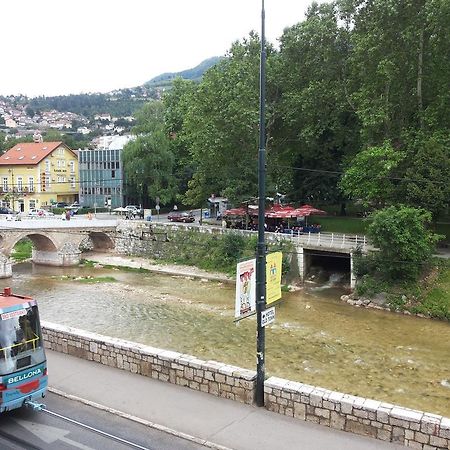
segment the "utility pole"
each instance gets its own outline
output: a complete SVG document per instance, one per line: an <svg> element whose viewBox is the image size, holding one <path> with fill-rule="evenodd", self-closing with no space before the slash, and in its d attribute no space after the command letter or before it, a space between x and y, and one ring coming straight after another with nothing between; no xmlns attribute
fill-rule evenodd
<svg viewBox="0 0 450 450"><path fill-rule="evenodd" d="M262 0L261 17L261 45L260 68L260 94L259 117L259 142L258 165L258 236L256 266L256 302L257 324L257 367L256 390L256 402L257 406L264 406L264 389L265 367L265 330L262 324L262 313L265 309L266 305L266 257L265 234L265 178L266 174L265 159L265 70L266 59L265 38L265 19L264 0Z"/></svg>

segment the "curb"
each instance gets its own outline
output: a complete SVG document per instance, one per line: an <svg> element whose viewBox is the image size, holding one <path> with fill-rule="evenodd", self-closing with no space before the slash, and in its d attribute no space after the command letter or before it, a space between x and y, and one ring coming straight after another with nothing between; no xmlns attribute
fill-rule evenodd
<svg viewBox="0 0 450 450"><path fill-rule="evenodd" d="M82 398L71 394L66 393L57 389L49 387L47 390L54 394L86 405L115 415L163 432L188 441L216 450L235 450L230 448L181 432L177 431L166 426L151 422L121 411Z"/></svg>

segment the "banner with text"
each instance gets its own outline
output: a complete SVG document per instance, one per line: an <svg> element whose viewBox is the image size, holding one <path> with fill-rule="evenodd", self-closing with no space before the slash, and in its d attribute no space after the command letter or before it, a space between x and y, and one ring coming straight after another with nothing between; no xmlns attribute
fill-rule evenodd
<svg viewBox="0 0 450 450"><path fill-rule="evenodd" d="M235 317L237 318L248 315L250 313L255 312L256 308L256 259L251 259L253 260L244 261L237 264L236 281Z"/></svg>
<svg viewBox="0 0 450 450"><path fill-rule="evenodd" d="M266 305L270 304L281 298L281 287L282 265L282 252L275 252L267 254L266 259Z"/></svg>

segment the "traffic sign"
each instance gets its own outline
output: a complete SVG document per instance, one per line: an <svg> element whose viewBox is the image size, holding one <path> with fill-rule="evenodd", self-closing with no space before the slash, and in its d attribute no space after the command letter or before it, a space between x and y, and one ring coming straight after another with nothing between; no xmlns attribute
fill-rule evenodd
<svg viewBox="0 0 450 450"><path fill-rule="evenodd" d="M275 307L272 307L261 312L261 323L262 327L264 327L269 324L274 322L275 320Z"/></svg>

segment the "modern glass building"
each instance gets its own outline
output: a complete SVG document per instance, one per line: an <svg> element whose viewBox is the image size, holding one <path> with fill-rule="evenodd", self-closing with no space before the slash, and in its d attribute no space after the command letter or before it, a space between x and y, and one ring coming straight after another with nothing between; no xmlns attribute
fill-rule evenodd
<svg viewBox="0 0 450 450"><path fill-rule="evenodd" d="M80 205L93 208L108 207L113 209L118 207L123 206L124 194L124 175L122 159L123 146L129 141L129 137L125 136L121 136L111 141L107 148L89 149L81 149L78 151L79 155L80 192L79 193Z"/></svg>

